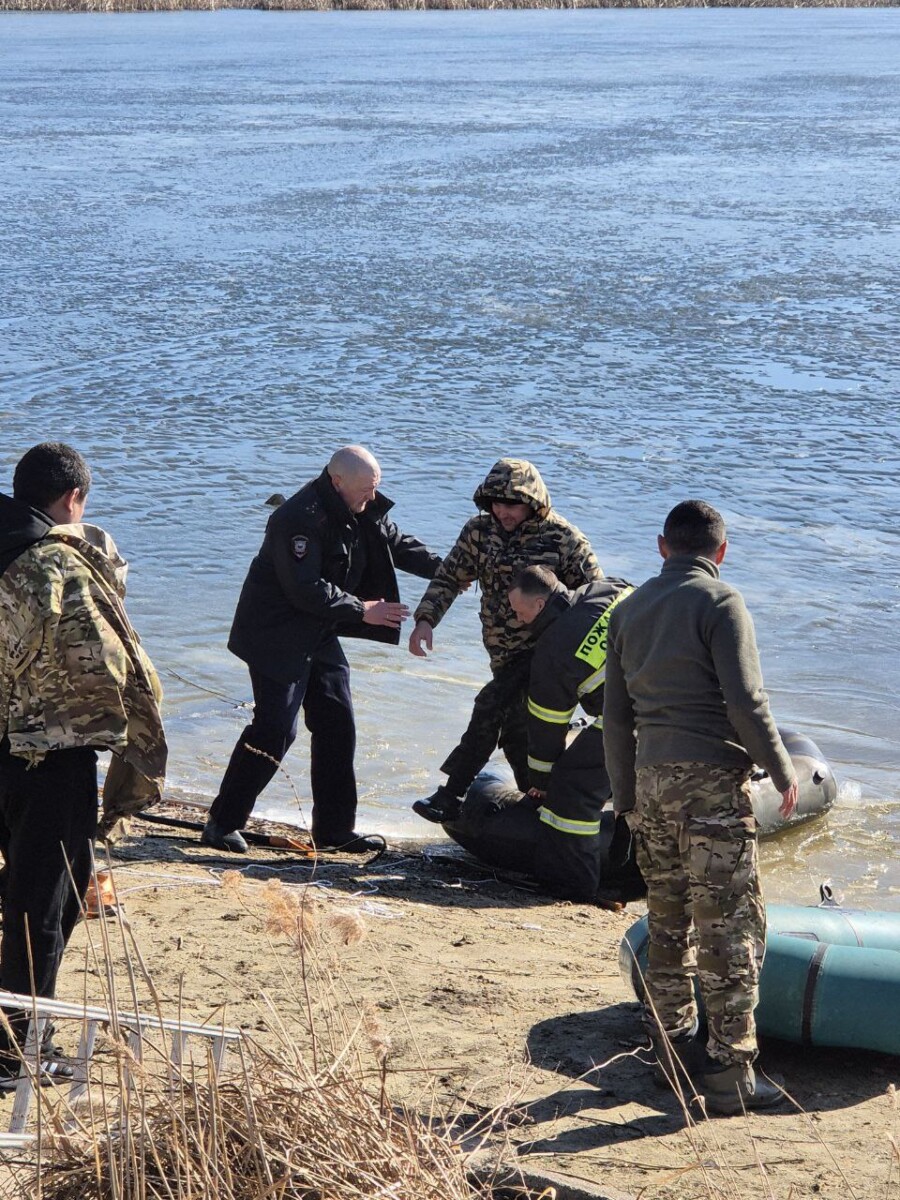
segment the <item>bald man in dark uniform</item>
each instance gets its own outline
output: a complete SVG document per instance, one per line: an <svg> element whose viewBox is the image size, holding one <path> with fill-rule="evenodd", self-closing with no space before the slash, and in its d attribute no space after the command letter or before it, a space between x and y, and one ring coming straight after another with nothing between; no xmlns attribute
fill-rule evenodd
<svg viewBox="0 0 900 1200"><path fill-rule="evenodd" d="M237 742L201 838L203 845L245 854L248 845L239 832L296 737L300 708L310 733L310 771L313 802L311 832L317 848L363 853L380 848L381 843L359 835L354 828L357 803L354 758L356 735L347 661L339 637L362 637L396 645L408 608L400 602L395 567L431 580L442 560L417 539L401 533L387 515L393 503L378 491L380 467L370 452L359 445L337 450L324 470L277 509L270 517L261 549L252 562L239 599L228 647L249 666L254 698L254 717Z"/></svg>

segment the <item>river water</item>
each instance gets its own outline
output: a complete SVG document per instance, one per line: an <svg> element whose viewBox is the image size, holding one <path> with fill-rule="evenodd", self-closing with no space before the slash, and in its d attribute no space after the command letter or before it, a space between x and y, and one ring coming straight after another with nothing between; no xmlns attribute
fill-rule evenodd
<svg viewBox="0 0 900 1200"><path fill-rule="evenodd" d="M270 492L290 492L320 470L334 446L361 440L378 455L399 523L444 552L472 510L473 487L502 453L538 463L559 510L589 534L606 569L639 582L658 569L654 538L670 505L691 494L708 498L727 515L731 543L726 569L754 611L766 677L778 720L815 738L841 778L839 801L829 818L765 848L769 895L810 903L825 876L852 901L900 909L898 710L900 703L900 438L897 285L900 262L900 26L887 9L354 14L0 15L0 487L7 490L17 456L35 440L60 437L81 447L96 471L89 515L112 533L131 562L130 611L166 681L172 795L211 798L245 714L246 671L224 648L244 570L261 540ZM430 788L486 674L474 594L466 595L438 631L435 657L421 664L404 651L349 644L360 728L361 829L433 836L407 807ZM295 815L292 785L283 779L262 797L261 814ZM286 763L301 801L309 792L303 739ZM403 597L414 604L421 582L405 577Z"/></svg>

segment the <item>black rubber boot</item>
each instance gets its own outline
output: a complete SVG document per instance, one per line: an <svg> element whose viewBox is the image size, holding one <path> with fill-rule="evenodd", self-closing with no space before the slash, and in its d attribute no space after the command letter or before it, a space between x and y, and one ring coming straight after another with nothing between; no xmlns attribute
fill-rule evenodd
<svg viewBox="0 0 900 1200"><path fill-rule="evenodd" d="M239 831L227 831L210 818L203 829L200 840L202 845L234 853L248 853L248 844Z"/></svg>
<svg viewBox="0 0 900 1200"><path fill-rule="evenodd" d="M386 840L380 835L365 835L352 831L344 837L326 841L317 841L315 845L317 850L323 852L339 852L353 854L362 854L382 852L386 849Z"/></svg>
<svg viewBox="0 0 900 1200"><path fill-rule="evenodd" d="M697 1090L702 1096L709 1112L721 1115L737 1115L746 1110L761 1109L775 1106L784 1100L783 1090L757 1074L751 1065L735 1064L707 1070L696 1079Z"/></svg>
<svg viewBox="0 0 900 1200"><path fill-rule="evenodd" d="M439 824L455 820L459 815L461 807L461 799L441 784L434 793L424 799L414 802L412 806L414 812L430 822Z"/></svg>

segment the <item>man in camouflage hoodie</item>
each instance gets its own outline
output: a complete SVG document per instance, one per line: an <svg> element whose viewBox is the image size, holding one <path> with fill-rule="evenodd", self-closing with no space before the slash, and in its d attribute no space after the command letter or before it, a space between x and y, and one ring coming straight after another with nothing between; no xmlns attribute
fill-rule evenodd
<svg viewBox="0 0 900 1200"><path fill-rule="evenodd" d="M0 944L0 990L53 998L62 955L78 917L91 872L93 843L98 825L97 750L113 751L104 789L104 826L160 798L166 761L166 745L159 712L161 692L156 675L122 606L126 567L108 534L82 521L91 474L82 456L63 443L44 443L29 450L16 467L12 498L0 494L0 850L5 861L0 883L4 930ZM6 1033L0 1030L0 1091L14 1086L20 1064ZM73 1073L48 1044L43 1047L41 1083ZM23 1041L28 1014L12 1014L11 1024L19 1043Z"/></svg>
<svg viewBox="0 0 900 1200"><path fill-rule="evenodd" d="M481 587L481 616L483 640L489 656L493 679L477 696L469 726L440 769L449 777L432 795L412 806L419 815L435 822L451 820L459 811L459 801L499 744L508 759L521 789L528 790L526 700L531 655L535 636L528 626L517 620L508 600L513 577L526 565L542 565L552 570L566 587L574 589L604 576L586 536L552 509L550 495L536 467L526 460L500 459L473 495L480 513L468 520L414 612L415 626L409 641L410 652L423 658L433 647L433 630L461 591L477 580Z"/></svg>

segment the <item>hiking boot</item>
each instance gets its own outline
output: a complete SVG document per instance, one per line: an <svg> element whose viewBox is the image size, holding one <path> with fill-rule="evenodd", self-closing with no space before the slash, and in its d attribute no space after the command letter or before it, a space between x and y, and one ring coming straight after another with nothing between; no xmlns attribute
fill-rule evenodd
<svg viewBox="0 0 900 1200"><path fill-rule="evenodd" d="M647 894L647 887L645 882L640 878L617 882L604 878L591 899L602 906L613 904L623 905L645 898Z"/></svg>
<svg viewBox="0 0 900 1200"><path fill-rule="evenodd" d="M783 1090L756 1073L750 1064L731 1064L710 1067L697 1077L696 1084L698 1091L705 1101L707 1111L722 1115L737 1115L744 1111L772 1107L782 1102L784 1098Z"/></svg>
<svg viewBox="0 0 900 1200"><path fill-rule="evenodd" d="M248 850L248 844L238 830L227 831L210 817L202 831L200 841L201 845L234 853L245 854Z"/></svg>
<svg viewBox="0 0 900 1200"><path fill-rule="evenodd" d="M387 848L386 840L379 835L363 835L352 831L343 837L315 842L316 849L321 852L336 852L354 854L381 853Z"/></svg>
<svg viewBox="0 0 900 1200"><path fill-rule="evenodd" d="M461 808L460 798L444 786L440 784L434 793L424 799L414 802L412 806L414 812L421 817L433 823L442 824L454 820L459 816Z"/></svg>

